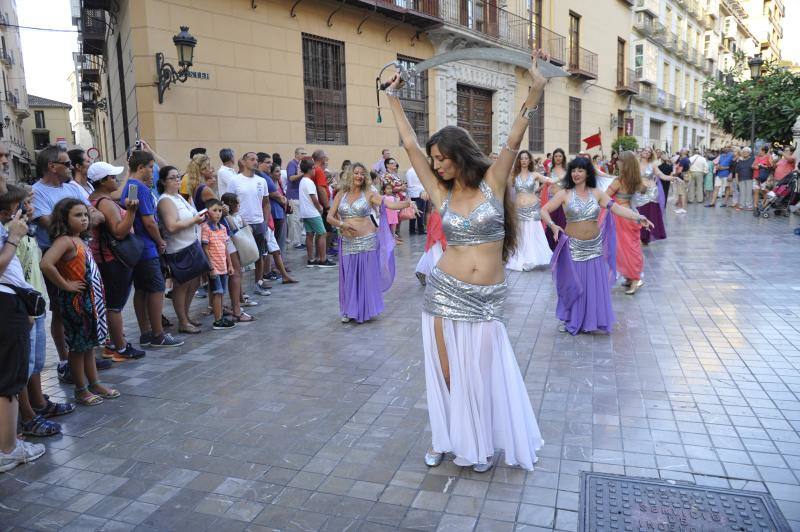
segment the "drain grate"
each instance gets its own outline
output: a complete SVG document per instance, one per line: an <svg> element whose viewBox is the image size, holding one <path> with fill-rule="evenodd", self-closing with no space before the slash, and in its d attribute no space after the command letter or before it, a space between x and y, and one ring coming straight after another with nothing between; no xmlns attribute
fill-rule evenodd
<svg viewBox="0 0 800 532"><path fill-rule="evenodd" d="M581 477L580 508L580 530L588 532L605 531L668 531L683 532L748 531L781 532L790 530L789 526L770 494L749 491L671 483L657 479L649 479L601 473L582 472Z"/></svg>

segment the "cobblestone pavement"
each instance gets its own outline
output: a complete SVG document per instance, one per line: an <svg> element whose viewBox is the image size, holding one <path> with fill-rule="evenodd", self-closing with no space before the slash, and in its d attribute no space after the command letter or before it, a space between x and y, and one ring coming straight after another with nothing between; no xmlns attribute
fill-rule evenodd
<svg viewBox="0 0 800 532"><path fill-rule="evenodd" d="M49 452L40 460L0 476L0 529L77 530L394 530L576 530L580 471L592 470L770 492L794 528L800 531L800 321L799 238L791 234L795 221L758 219L726 209L704 209L694 204L685 218L668 214L669 239L646 248L646 286L633 298L613 290L618 323L611 336L558 334L552 282L547 271L509 275L508 327L546 443L535 473L501 466L483 476L447 463L430 470L421 461L430 438L425 407L419 315L422 291L412 273L424 239L412 236L398 251L398 278L387 298L387 310L375 323L342 325L337 314L337 270L304 269L299 252L289 253L299 285L279 286L253 310L259 321L228 331L212 331L190 338L181 350L150 351L144 360L121 364L101 376L122 390L122 398L63 417L64 436L46 440ZM51 353L45 376L47 392L58 398L72 393L56 382ZM127 316L128 329L135 338L134 322Z"/></svg>

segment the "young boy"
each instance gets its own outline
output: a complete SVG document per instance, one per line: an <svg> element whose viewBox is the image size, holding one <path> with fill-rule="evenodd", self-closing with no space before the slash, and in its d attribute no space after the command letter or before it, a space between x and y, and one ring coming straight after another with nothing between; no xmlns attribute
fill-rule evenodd
<svg viewBox="0 0 800 532"><path fill-rule="evenodd" d="M210 299L214 314L213 329L218 330L230 329L236 326L235 322L223 317L223 298L228 276L234 273L229 252L226 245L229 238L227 228L220 223L224 211L222 202L216 199L206 201L206 208L208 209L207 220L202 226L201 233L201 242L212 269L208 274Z"/></svg>
<svg viewBox="0 0 800 532"><path fill-rule="evenodd" d="M326 232L321 215L323 208L317 197L317 188L312 178L314 171L314 163L309 159L305 159L299 163L302 176L299 187L299 196L300 214L306 233L307 267L319 267L328 268L337 266L327 258ZM316 260L314 259L315 243L316 236Z"/></svg>

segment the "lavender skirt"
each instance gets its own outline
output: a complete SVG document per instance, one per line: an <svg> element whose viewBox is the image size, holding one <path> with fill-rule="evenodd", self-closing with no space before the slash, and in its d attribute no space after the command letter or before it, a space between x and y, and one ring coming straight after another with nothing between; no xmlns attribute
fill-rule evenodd
<svg viewBox="0 0 800 532"><path fill-rule="evenodd" d="M575 299L570 301L559 294L556 311L557 318L563 322L568 332L574 336L582 332L602 331L607 333L612 330L615 318L612 306L608 270L605 257L601 256L585 261L573 261L574 274L577 281L583 289Z"/></svg>
<svg viewBox="0 0 800 532"><path fill-rule="evenodd" d="M652 231L643 227L640 231L640 238L643 243L648 243L652 241L664 239L667 237L663 219L663 212L660 204L656 202L649 202L637 208L638 212L649 219L654 225Z"/></svg>
<svg viewBox="0 0 800 532"><path fill-rule="evenodd" d="M348 317L358 323L362 323L375 317L383 311L384 307L383 293L380 288L381 282L379 249L358 253L341 255L339 265L339 291L340 315Z"/></svg>
<svg viewBox="0 0 800 532"><path fill-rule="evenodd" d="M552 221L563 229L566 227L567 223L565 214L562 206L560 206L550 214ZM552 229L549 227L545 227L545 235L547 239L550 249L554 251L559 242L554 239Z"/></svg>

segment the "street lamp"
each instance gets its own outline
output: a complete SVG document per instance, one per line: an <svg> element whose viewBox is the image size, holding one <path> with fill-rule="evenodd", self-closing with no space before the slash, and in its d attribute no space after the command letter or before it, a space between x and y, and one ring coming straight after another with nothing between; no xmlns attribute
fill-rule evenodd
<svg viewBox="0 0 800 532"><path fill-rule="evenodd" d="M180 26L181 32L173 37L173 41L176 46L180 69L176 70L173 65L164 61L164 54L160 52L156 53L156 70L158 78L156 84L158 91L158 95L159 103L162 105L165 91L173 84L177 82L185 82L188 78L189 70L193 63L193 50L197 43L197 39L190 34L187 26Z"/></svg>
<svg viewBox="0 0 800 532"><path fill-rule="evenodd" d="M95 90L90 83L85 82L81 84L81 102L88 104L92 102L94 98Z"/></svg>
<svg viewBox="0 0 800 532"><path fill-rule="evenodd" d="M747 62L750 69L751 78L754 82L758 81L761 76L761 68L764 62L760 54L756 54ZM755 101L753 103L751 117L751 148L754 154L756 153L755 148L755 131L756 109L757 100L754 96ZM755 83L754 84L753 89L755 89Z"/></svg>

